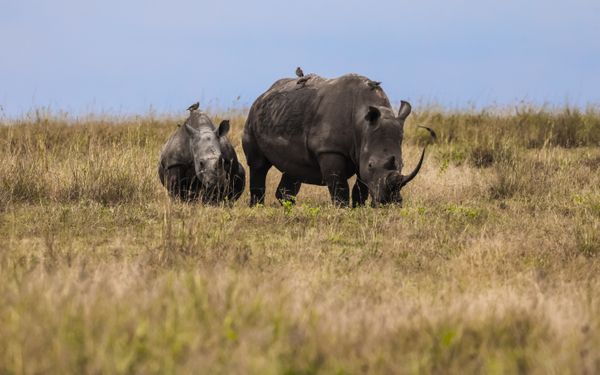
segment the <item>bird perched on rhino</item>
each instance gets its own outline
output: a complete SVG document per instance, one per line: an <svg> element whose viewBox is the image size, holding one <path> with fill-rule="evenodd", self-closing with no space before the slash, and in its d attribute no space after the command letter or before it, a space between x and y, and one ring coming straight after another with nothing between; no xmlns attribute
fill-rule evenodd
<svg viewBox="0 0 600 375"><path fill-rule="evenodd" d="M306 76L298 79L297 82L298 85L303 85L300 87L304 87L309 79L311 78L310 76Z"/></svg>
<svg viewBox="0 0 600 375"><path fill-rule="evenodd" d="M297 77L301 78L304 77L304 74L301 68L299 67L297 67L295 73L297 76Z"/></svg>
<svg viewBox="0 0 600 375"><path fill-rule="evenodd" d="M381 83L380 81L375 81L369 80L367 83L367 84L371 89L372 90L376 89L376 88L380 87Z"/></svg>
<svg viewBox="0 0 600 375"><path fill-rule="evenodd" d="M198 110L199 108L199 102L197 102L193 104L186 109L191 112L192 111Z"/></svg>

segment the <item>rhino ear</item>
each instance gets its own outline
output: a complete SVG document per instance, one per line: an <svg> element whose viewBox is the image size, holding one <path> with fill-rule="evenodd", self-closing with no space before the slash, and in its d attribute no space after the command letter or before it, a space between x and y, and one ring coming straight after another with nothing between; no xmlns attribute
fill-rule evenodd
<svg viewBox="0 0 600 375"><path fill-rule="evenodd" d="M198 130L190 126L189 124L185 123L184 128L187 134L191 137L192 137L196 136L199 132Z"/></svg>
<svg viewBox="0 0 600 375"><path fill-rule="evenodd" d="M368 111L365 117L365 120L369 122L371 124L375 124L380 117L381 113L379 109L373 106L369 106Z"/></svg>
<svg viewBox="0 0 600 375"><path fill-rule="evenodd" d="M229 120L223 120L220 124L217 130L217 134L219 137L223 137L224 136L229 132L230 128L230 124Z"/></svg>
<svg viewBox="0 0 600 375"><path fill-rule="evenodd" d="M404 120L410 115L411 111L411 106L408 102L404 101L401 101L401 105L399 110L398 117L400 120Z"/></svg>

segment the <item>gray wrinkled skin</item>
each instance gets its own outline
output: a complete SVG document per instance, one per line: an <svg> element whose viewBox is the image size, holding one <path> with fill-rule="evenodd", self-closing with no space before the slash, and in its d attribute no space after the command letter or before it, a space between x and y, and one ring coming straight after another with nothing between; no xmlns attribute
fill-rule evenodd
<svg viewBox="0 0 600 375"><path fill-rule="evenodd" d="M276 82L252 104L244 129L243 146L250 170L251 205L263 203L265 191L265 176L272 165L284 173L276 192L277 199L293 199L297 195L302 183L327 185L334 204L348 206L350 193L347 180L354 175L358 175L357 182L352 190L353 206L364 204L370 193L373 205L403 202L399 190L417 174L423 160L424 150L417 168L407 176L402 175L403 163L401 148L404 123L412 108L404 101L397 115L393 113L389 100L379 84L359 75L350 74L331 80L310 74L305 85L298 85L296 79L282 79Z"/></svg>
<svg viewBox="0 0 600 375"><path fill-rule="evenodd" d="M172 196L185 200L199 199L208 203L217 203L225 200L230 201L236 201L244 190L245 182L245 170L238 161L235 151L226 136L229 129L229 122L224 120L216 130L208 115L196 110L191 110L188 120L174 132L162 148L158 170L160 180Z"/></svg>

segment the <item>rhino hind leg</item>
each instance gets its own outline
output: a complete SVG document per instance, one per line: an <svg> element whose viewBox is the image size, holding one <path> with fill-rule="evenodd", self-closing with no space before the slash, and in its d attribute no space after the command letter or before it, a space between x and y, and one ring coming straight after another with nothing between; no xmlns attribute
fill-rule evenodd
<svg viewBox="0 0 600 375"><path fill-rule="evenodd" d="M331 153L327 153L319 156L319 163L323 179L329 190L333 205L347 207L349 204L349 184L348 186L346 171L347 161L345 157L339 154Z"/></svg>
<svg viewBox="0 0 600 375"><path fill-rule="evenodd" d="M258 204L264 204L266 185L266 177L268 172L272 165L262 154L246 152L250 172L250 206L254 206ZM246 150L245 146L244 150Z"/></svg>
<svg viewBox="0 0 600 375"><path fill-rule="evenodd" d="M365 184L357 178L357 179L352 190L352 207L363 206L368 198L369 191L367 185Z"/></svg>
<svg viewBox="0 0 600 375"><path fill-rule="evenodd" d="M288 201L295 205L296 202L296 197L300 189L301 185L301 181L293 177L286 173L283 173L279 184L276 193L276 197L282 204L284 201Z"/></svg>
<svg viewBox="0 0 600 375"><path fill-rule="evenodd" d="M242 144L249 168L250 178L250 206L254 206L258 204L264 204L266 179L267 174L272 165L269 161L263 154L257 145L251 132L246 129L242 138Z"/></svg>
<svg viewBox="0 0 600 375"><path fill-rule="evenodd" d="M254 168L250 167L250 205L253 206L259 204L264 204L266 185L266 177L271 165L267 165Z"/></svg>

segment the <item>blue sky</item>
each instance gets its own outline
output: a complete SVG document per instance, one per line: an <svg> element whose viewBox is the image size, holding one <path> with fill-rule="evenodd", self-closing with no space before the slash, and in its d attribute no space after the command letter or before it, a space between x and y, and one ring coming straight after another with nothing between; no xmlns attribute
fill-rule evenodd
<svg viewBox="0 0 600 375"><path fill-rule="evenodd" d="M449 108L515 104L523 100L529 103L583 106L600 103L600 3L596 0L531 0L397 1L313 0L292 2L271 0L261 1L188 1L114 0L92 1L70 0L0 0L0 115L17 116L37 107L47 107L72 113L107 112L118 114L145 113L152 107L157 112L178 113L198 98L203 107L222 108L248 105L276 79L292 75L297 64L308 72L330 77L355 72L383 82L383 88L394 103L404 98L419 104L436 103Z"/></svg>

